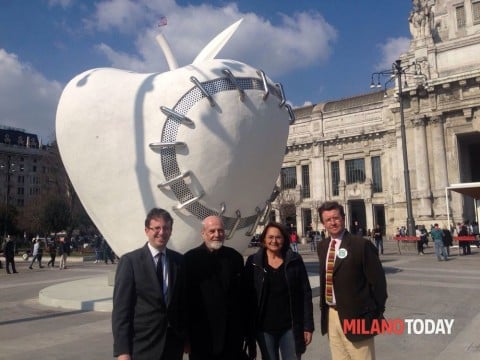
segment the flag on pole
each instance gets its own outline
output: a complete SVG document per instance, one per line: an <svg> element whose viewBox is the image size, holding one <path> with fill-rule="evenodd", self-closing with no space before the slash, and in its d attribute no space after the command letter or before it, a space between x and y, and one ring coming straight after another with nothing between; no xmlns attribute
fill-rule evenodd
<svg viewBox="0 0 480 360"><path fill-rule="evenodd" d="M159 27L166 26L167 24L167 17L163 16L162 16L159 21L158 26Z"/></svg>

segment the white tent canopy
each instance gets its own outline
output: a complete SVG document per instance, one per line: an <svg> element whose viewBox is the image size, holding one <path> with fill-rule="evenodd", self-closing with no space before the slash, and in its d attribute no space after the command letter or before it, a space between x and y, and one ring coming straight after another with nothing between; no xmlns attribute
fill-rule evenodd
<svg viewBox="0 0 480 360"><path fill-rule="evenodd" d="M448 224L450 224L449 202L448 191L454 191L458 193L472 197L474 200L475 206L476 218L478 218L477 209L477 202L480 198L480 182L472 182L470 183L466 183L452 184L445 188L446 201L447 209L447 214Z"/></svg>

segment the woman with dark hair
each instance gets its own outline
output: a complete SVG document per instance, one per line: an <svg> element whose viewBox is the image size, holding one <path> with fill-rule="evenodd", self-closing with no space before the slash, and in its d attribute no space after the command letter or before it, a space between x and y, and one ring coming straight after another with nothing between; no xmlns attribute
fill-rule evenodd
<svg viewBox="0 0 480 360"><path fill-rule="evenodd" d="M290 249L289 238L289 233L283 225L272 222L267 225L260 236L261 248L247 259L244 274L244 282L247 300L249 319L249 343L252 344L252 338L257 340L263 359L270 360L278 360L280 352L283 359L300 359L306 348L311 341L314 329L312 297L311 289L306 269L302 257Z"/></svg>

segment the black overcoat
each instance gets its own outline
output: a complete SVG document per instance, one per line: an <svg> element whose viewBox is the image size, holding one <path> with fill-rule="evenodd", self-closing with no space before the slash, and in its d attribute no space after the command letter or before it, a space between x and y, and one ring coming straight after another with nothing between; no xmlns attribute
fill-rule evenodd
<svg viewBox="0 0 480 360"><path fill-rule="evenodd" d="M187 282L189 317L189 332L192 354L199 358L205 358L209 355L225 354L226 357L233 360L239 356L243 342L243 328L242 324L243 310L243 304L240 286L244 262L242 255L232 248L224 246L218 250L210 252L204 243L202 245L189 251L184 255L187 268Z"/></svg>

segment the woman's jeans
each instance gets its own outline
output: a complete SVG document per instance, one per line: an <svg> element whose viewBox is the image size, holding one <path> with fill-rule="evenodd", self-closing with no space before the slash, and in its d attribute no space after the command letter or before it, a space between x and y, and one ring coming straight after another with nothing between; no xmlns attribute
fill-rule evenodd
<svg viewBox="0 0 480 360"><path fill-rule="evenodd" d="M258 343L262 356L262 360L280 360L279 352L280 352L282 360L300 360L302 355L298 354L297 356L295 349L295 341L293 332L291 329L281 333L277 333L257 332L257 339Z"/></svg>

